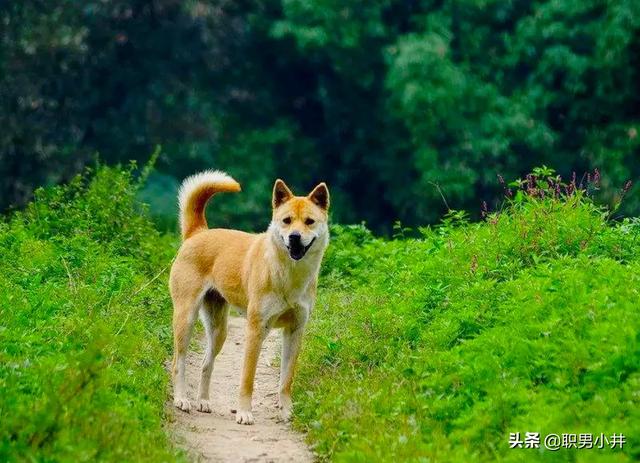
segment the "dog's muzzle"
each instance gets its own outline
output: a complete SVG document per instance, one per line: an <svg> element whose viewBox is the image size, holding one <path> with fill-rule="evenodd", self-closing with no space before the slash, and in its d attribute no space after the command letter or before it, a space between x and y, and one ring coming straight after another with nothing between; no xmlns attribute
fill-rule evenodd
<svg viewBox="0 0 640 463"><path fill-rule="evenodd" d="M315 236L310 243L306 246L303 245L301 239L301 234L293 232L289 237L289 243L287 246L285 242L285 244L289 252L290 257L296 261L302 259L307 252L311 247L317 238Z"/></svg>

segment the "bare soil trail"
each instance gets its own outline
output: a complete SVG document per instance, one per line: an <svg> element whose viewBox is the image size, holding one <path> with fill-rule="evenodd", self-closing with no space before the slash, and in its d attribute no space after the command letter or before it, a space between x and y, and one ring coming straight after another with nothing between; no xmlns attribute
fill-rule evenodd
<svg viewBox="0 0 640 463"><path fill-rule="evenodd" d="M193 409L189 414L176 409L170 404L175 420L172 426L178 446L183 447L196 462L311 462L314 458L300 434L293 431L288 424L281 422L277 402L279 371L272 364L280 346L278 330L273 330L263 344L256 376L253 403L253 411L256 421L254 425L249 426L236 424L232 409L236 409L240 375L243 358L244 319L230 316L228 336L225 344L214 363L211 388L212 413L201 413ZM203 354L201 349L196 353L191 348L187 358L187 384L188 398L195 404Z"/></svg>

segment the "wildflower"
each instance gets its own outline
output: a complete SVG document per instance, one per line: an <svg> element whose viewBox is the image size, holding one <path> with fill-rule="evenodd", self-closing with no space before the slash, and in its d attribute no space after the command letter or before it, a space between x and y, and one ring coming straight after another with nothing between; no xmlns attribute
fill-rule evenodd
<svg viewBox="0 0 640 463"><path fill-rule="evenodd" d="M533 190L535 186L535 182L534 181L535 177L531 174L529 174L526 176L527 184L527 189L529 190Z"/></svg>
<svg viewBox="0 0 640 463"><path fill-rule="evenodd" d="M573 182L565 186L565 192L567 196L571 196L574 193L575 189L575 185Z"/></svg>
<svg viewBox="0 0 640 463"><path fill-rule="evenodd" d="M513 195L511 189L507 187L506 183L502 175L498 174L497 176L499 182L503 189L504 193L507 198L512 198Z"/></svg>
<svg viewBox="0 0 640 463"><path fill-rule="evenodd" d="M629 190L630 190L632 186L632 182L631 180L627 180L623 186L618 203L616 208L620 206Z"/></svg>

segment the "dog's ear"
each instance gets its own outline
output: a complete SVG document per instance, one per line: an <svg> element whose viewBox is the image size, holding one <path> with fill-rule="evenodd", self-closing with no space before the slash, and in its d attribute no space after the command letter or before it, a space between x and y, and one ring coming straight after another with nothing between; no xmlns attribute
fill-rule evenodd
<svg viewBox="0 0 640 463"><path fill-rule="evenodd" d="M323 182L318 184L308 196L311 201L325 211L328 210L330 202L329 196L329 192L326 184Z"/></svg>
<svg viewBox="0 0 640 463"><path fill-rule="evenodd" d="M294 195L291 191L287 186L283 180L277 179L274 184L272 198L272 205L274 209L278 208L281 205L290 199Z"/></svg>

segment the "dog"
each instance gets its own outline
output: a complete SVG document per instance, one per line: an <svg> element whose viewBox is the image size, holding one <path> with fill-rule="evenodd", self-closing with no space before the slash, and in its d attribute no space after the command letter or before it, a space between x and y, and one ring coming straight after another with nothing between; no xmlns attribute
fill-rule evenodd
<svg viewBox="0 0 640 463"><path fill-rule="evenodd" d="M226 339L229 308L233 306L246 314L245 349L236 417L237 424L253 425L252 400L255 373L262 343L271 328L282 328L282 352L279 391L279 407L284 421L291 419L292 407L291 392L295 366L301 346L303 332L315 302L318 277L322 259L329 242L328 214L330 199L327 185L321 182L306 196L295 196L282 179L275 180L272 193L272 217L266 233L255 234L229 229L208 229L205 208L210 197L220 192L237 192L242 189L235 180L222 171L206 171L187 178L182 184L179 193L179 214L182 243L171 269L169 287L174 308L173 317L174 351L172 373L174 388L174 406L189 413L191 406L185 391L185 360L195 319L198 314L204 326L207 342L202 368L196 410L211 413L209 398L210 380L215 359Z"/></svg>

